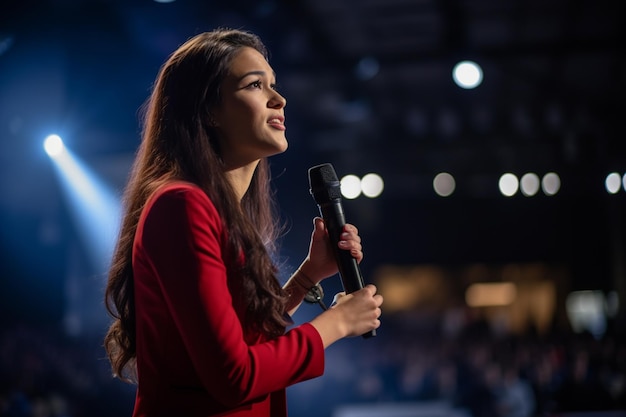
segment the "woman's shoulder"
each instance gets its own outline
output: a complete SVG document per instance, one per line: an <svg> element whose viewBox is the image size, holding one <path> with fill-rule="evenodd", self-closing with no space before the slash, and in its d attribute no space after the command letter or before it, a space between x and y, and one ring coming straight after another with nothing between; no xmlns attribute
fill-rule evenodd
<svg viewBox="0 0 626 417"><path fill-rule="evenodd" d="M204 194L201 188L196 184L191 182L180 180L172 180L164 183L157 187L153 194L152 198L157 198L163 195L172 195L190 193L194 194L196 193L200 194Z"/></svg>
<svg viewBox="0 0 626 417"><path fill-rule="evenodd" d="M161 185L156 189L148 200L146 206L150 208L156 205L168 205L176 202L185 206L201 206L206 208L213 212L217 212L213 203L204 191L196 184L180 180L167 182Z"/></svg>
<svg viewBox="0 0 626 417"><path fill-rule="evenodd" d="M192 198L203 197L208 200L209 199L206 194L197 184L181 180L176 180L172 181L169 181L158 186L151 195L149 199L153 201L163 198Z"/></svg>

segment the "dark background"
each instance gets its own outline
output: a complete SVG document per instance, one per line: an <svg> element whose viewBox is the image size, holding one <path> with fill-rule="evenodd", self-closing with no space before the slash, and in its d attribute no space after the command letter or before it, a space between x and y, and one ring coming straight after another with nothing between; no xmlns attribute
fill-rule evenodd
<svg viewBox="0 0 626 417"><path fill-rule="evenodd" d="M176 1L168 5L146 0L78 0L4 1L0 6L0 312L7 339L43 345L47 333L62 356L77 343L96 349L107 320L102 303L105 269L86 264L79 235L41 141L50 133L59 133L73 152L120 193L139 142L139 108L147 96L160 65L179 44L199 32L224 25L258 32L268 46L281 93L287 98L288 152L271 159L277 194L289 231L282 243L286 271L297 266L305 253L317 208L308 192L307 167L332 162L339 175L379 172L387 186L380 198L343 201L348 221L359 225L366 255L362 267L367 281L377 281L381 265L435 265L449 271L475 264L495 266L531 263L560 266L567 272L565 281L557 282L563 292L592 289L614 294L625 304L625 191L608 195L603 184L608 172L626 173L624 98L626 83L625 7L623 1L587 0L473 0L426 0ZM557 196L503 197L497 189L498 177L507 171L516 174L557 172L563 185ZM452 83L452 66L461 59L472 59L482 66L485 80L477 89L464 90ZM83 277L84 303L77 311L84 317L79 331L68 331L68 276ZM456 177L456 192L448 198L437 197L432 188L432 177L443 170ZM30 364L45 374L47 359L43 353L33 350ZM127 412L129 390L111 381L111 391L122 390L120 407ZM3 394L20 385L13 376L3 379ZM96 383L89 405L102 400L104 391ZM5 357L22 345L5 342ZM98 361L103 381L108 381L106 363ZM327 287L328 294L341 289L336 279ZM367 400L399 399L390 393ZM350 349L364 342L353 340L342 345ZM305 305L302 319L316 311ZM81 349L88 365L91 350ZM556 328L552 336L571 330ZM330 409L342 400L328 400ZM14 369L9 375L29 373ZM459 292L466 282L457 282Z"/></svg>

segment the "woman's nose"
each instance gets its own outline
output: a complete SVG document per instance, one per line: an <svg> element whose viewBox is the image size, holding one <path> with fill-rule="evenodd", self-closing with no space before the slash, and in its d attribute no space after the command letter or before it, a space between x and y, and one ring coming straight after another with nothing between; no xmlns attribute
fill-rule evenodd
<svg viewBox="0 0 626 417"><path fill-rule="evenodd" d="M270 99L268 106L272 108L282 108L286 107L286 100L282 95L275 91L273 95Z"/></svg>

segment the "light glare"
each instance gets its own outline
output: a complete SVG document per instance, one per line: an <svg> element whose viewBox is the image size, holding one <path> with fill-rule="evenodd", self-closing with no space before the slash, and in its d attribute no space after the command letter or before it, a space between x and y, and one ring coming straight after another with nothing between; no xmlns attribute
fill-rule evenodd
<svg viewBox="0 0 626 417"><path fill-rule="evenodd" d="M367 197L372 198L376 198L382 194L384 187L384 182L381 176L377 174L373 173L369 173L361 179L361 189L363 194Z"/></svg>
<svg viewBox="0 0 626 417"><path fill-rule="evenodd" d="M532 173L528 173L521 177L520 185L521 191L523 195L528 197L533 196L539 191L540 186L540 182L539 178L536 174Z"/></svg>
<svg viewBox="0 0 626 417"><path fill-rule="evenodd" d="M518 179L514 174L510 173L505 173L500 177L499 184L499 188L501 193L505 196L510 197L516 194L519 188L519 183Z"/></svg>
<svg viewBox="0 0 626 417"><path fill-rule="evenodd" d="M542 180L542 187L543 191L546 195L551 196L555 195L559 191L561 184L560 177L554 171L549 173L545 174Z"/></svg>
<svg viewBox="0 0 626 417"><path fill-rule="evenodd" d="M52 134L47 137L44 141L44 149L49 156L53 158L57 157L63 153L64 149L64 145L62 140L57 134Z"/></svg>
<svg viewBox="0 0 626 417"><path fill-rule="evenodd" d="M622 185L622 179L618 173L615 172L608 174L605 180L605 187L608 193L613 194L614 194L618 193Z"/></svg>
<svg viewBox="0 0 626 417"><path fill-rule="evenodd" d="M455 65L453 72L453 78L455 83L460 87L466 89L472 89L481 84L483 77L482 69L478 64L472 61L462 61Z"/></svg>
<svg viewBox="0 0 626 417"><path fill-rule="evenodd" d="M84 164L67 149L52 160L59 176L60 183L66 197L84 243L94 263L100 266L108 266L113 251L114 243L118 231L120 215L120 205L119 200L113 191L103 184L101 180Z"/></svg>
<svg viewBox="0 0 626 417"><path fill-rule="evenodd" d="M444 197L450 196L454 191L456 186L454 177L450 173L443 172L436 175L433 181L433 187L435 191L439 196Z"/></svg>
<svg viewBox="0 0 626 417"><path fill-rule="evenodd" d="M342 178L340 182L341 192L344 197L348 199L355 199L360 195L361 191L361 182L360 178L355 175L347 175Z"/></svg>

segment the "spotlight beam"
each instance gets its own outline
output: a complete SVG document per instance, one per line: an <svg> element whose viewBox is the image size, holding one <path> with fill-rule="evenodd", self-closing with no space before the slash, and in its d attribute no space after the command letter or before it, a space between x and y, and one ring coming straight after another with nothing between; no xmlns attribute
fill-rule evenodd
<svg viewBox="0 0 626 417"><path fill-rule="evenodd" d="M68 149L64 147L60 138L51 136L46 139L44 147L51 157L54 166L74 220L81 238L95 266L102 269L109 265L116 237L118 232L120 215L120 205L119 200L113 191L107 186L84 164ZM52 154L48 151L49 147L53 150Z"/></svg>

